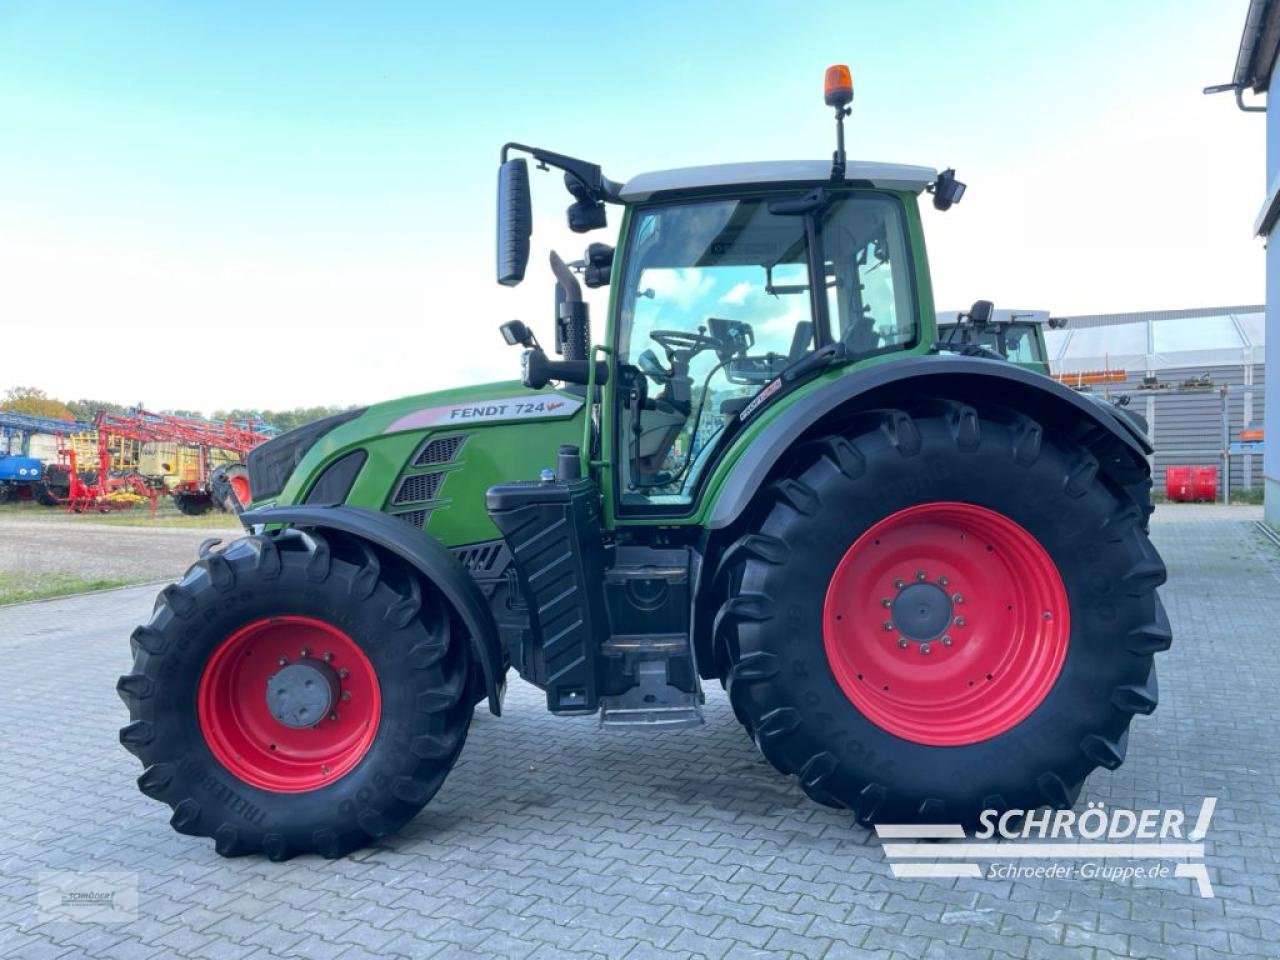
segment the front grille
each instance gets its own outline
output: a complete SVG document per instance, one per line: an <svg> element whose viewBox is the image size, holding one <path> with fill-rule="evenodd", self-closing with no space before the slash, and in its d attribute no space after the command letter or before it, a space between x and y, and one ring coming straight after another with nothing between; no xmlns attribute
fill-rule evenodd
<svg viewBox="0 0 1280 960"><path fill-rule="evenodd" d="M422 449L413 461L412 466L419 467L433 466L451 462L455 457L466 439L465 435L430 440Z"/></svg>
<svg viewBox="0 0 1280 960"><path fill-rule="evenodd" d="M429 516L432 511L423 509L392 514L396 517L419 529L423 529Z"/></svg>
<svg viewBox="0 0 1280 960"><path fill-rule="evenodd" d="M444 473L430 473L404 477L400 482L392 501L393 505L430 501L436 498L444 477Z"/></svg>

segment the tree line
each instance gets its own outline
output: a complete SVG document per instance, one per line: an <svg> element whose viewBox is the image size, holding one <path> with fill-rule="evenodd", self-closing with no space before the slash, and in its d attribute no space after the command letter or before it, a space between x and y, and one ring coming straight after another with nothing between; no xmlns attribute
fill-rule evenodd
<svg viewBox="0 0 1280 960"><path fill-rule="evenodd" d="M51 397L44 391L36 387L18 386L4 390L4 398L0 402L0 411L26 414L54 419L92 421L99 410L117 414L126 414L133 408L123 404L84 398L66 401ZM280 410L253 410L238 408L226 410L215 410L209 420L258 420L282 432L350 408L337 406L315 406ZM205 414L201 411L185 409L163 409L156 412L177 416L205 419Z"/></svg>

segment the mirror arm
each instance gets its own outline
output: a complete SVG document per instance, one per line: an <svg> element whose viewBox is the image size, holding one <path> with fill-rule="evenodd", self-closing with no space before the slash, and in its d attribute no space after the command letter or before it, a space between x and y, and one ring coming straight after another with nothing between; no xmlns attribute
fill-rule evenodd
<svg viewBox="0 0 1280 960"><path fill-rule="evenodd" d="M540 148L515 142L508 142L501 149L501 162L506 162L510 151L517 150L528 154L534 158L542 169L553 166L572 176L583 184L593 200L620 203L621 184L604 177L600 165Z"/></svg>

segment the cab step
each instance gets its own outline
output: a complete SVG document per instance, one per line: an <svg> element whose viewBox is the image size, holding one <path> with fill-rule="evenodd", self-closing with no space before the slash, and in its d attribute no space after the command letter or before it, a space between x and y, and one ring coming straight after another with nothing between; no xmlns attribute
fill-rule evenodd
<svg viewBox="0 0 1280 960"><path fill-rule="evenodd" d="M636 685L619 695L600 697L600 723L602 727L629 727L640 726L655 729L680 729L704 725L700 693L681 690L668 682L666 658L640 660L635 665Z"/></svg>

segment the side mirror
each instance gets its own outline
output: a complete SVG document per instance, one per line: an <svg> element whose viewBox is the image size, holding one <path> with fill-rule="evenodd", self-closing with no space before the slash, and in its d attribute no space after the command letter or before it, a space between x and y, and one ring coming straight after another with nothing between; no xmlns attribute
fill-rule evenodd
<svg viewBox="0 0 1280 960"><path fill-rule="evenodd" d="M945 211L961 200L966 189L966 185L956 179L954 169L948 168L938 175L937 179L927 188L933 196L933 206L940 211Z"/></svg>
<svg viewBox="0 0 1280 960"><path fill-rule="evenodd" d="M652 349L646 349L638 356L636 365L642 373L658 381L669 379L670 375L662 366Z"/></svg>
<svg viewBox="0 0 1280 960"><path fill-rule="evenodd" d="M502 285L515 286L523 280L529 257L532 226L531 202L527 161L523 158L514 158L500 164L498 180L497 215L497 282Z"/></svg>
<svg viewBox="0 0 1280 960"><path fill-rule="evenodd" d="M508 346L521 345L527 347L533 346L534 340L533 335L521 320L513 320L500 325L500 332Z"/></svg>
<svg viewBox="0 0 1280 960"><path fill-rule="evenodd" d="M994 311L994 307L992 301L978 300L973 303L968 314L969 321L976 327L984 327L991 322Z"/></svg>

